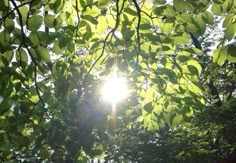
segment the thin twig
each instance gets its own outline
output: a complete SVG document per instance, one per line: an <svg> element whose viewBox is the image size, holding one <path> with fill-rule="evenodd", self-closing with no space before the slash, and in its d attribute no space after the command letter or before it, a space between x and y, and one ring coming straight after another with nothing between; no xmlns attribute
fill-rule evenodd
<svg viewBox="0 0 236 163"><path fill-rule="evenodd" d="M82 85L83 87L85 82L86 83L88 76L94 67L102 57L104 55L106 44L107 46L107 41L110 35L112 35L113 36L120 23L120 15L122 12L124 7L125 1L126 0L123 0L123 3L121 9L119 9L119 0L117 0L116 3L116 13L117 11L116 18L116 23L114 29L113 27L111 31L109 31L109 32L106 36L104 42L103 41L102 51L99 57L97 58L88 71L85 77L83 83L82 81Z"/></svg>
<svg viewBox="0 0 236 163"><path fill-rule="evenodd" d="M77 35L79 28L80 21L79 12L78 4L78 0L76 0L75 3L76 3L75 7L76 7L77 21L78 21L77 24L76 35Z"/></svg>
<svg viewBox="0 0 236 163"><path fill-rule="evenodd" d="M133 0L134 5L135 5L138 17L138 21L136 29L137 40L138 46L138 52L136 58L136 63L138 66L139 60L140 51L141 47L140 36L139 28L140 30L141 16L141 10L136 0Z"/></svg>
<svg viewBox="0 0 236 163"><path fill-rule="evenodd" d="M15 8L16 12L17 11L19 17L20 27L21 25L21 30L22 46L23 44L26 49L31 59L34 64L34 81L37 94L42 105L45 110L45 104L41 96L39 88L37 81L37 67L38 63L37 62L33 56L33 55L28 47L26 43L26 36L24 32L24 26L23 28L24 24L23 26L22 16L20 12L18 7L14 1L15 0L10 0L12 4Z"/></svg>
<svg viewBox="0 0 236 163"><path fill-rule="evenodd" d="M16 8L13 9L5 15L2 17L1 16L0 23L1 25L2 21L3 21L16 10L19 8L32 2L33 1L28 1L30 2L26 2L21 4L16 7L14 6Z"/></svg>

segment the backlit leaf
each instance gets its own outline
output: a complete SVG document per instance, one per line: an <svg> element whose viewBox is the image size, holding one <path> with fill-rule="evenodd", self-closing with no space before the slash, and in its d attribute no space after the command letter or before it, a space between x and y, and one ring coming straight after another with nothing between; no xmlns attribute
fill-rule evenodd
<svg viewBox="0 0 236 163"><path fill-rule="evenodd" d="M211 7L211 9L212 13L218 16L220 16L222 14L222 10L223 10L221 5L219 4L213 4Z"/></svg>
<svg viewBox="0 0 236 163"><path fill-rule="evenodd" d="M41 46L37 48L36 51L37 55L44 61L49 62L50 61L50 57L49 53L47 49Z"/></svg>
<svg viewBox="0 0 236 163"><path fill-rule="evenodd" d="M46 15L44 18L44 22L46 27L51 28L54 26L53 24L55 17L55 15Z"/></svg>
<svg viewBox="0 0 236 163"><path fill-rule="evenodd" d="M33 95L30 97L30 101L34 103L37 103L39 101L39 97L37 95Z"/></svg>
<svg viewBox="0 0 236 163"><path fill-rule="evenodd" d="M226 27L225 34L225 38L229 40L231 40L233 37L235 33L236 29L236 23L232 23L234 24L230 24Z"/></svg>
<svg viewBox="0 0 236 163"><path fill-rule="evenodd" d="M21 7L19 7L19 10L22 16L22 22L24 26L26 23L27 17L29 10L29 8L25 5ZM18 18L17 21L20 26L20 22Z"/></svg>
<svg viewBox="0 0 236 163"><path fill-rule="evenodd" d="M185 8L185 6L184 1L180 0L173 0L173 4L175 9L179 12L182 12Z"/></svg>
<svg viewBox="0 0 236 163"><path fill-rule="evenodd" d="M232 18L233 20L234 15L235 14L232 13L228 14L225 18L223 22L223 27L226 28L230 23L231 25Z"/></svg>
<svg viewBox="0 0 236 163"><path fill-rule="evenodd" d="M202 13L202 17L204 21L208 24L212 25L214 22L214 18L212 14L208 11L204 11L206 12Z"/></svg>
<svg viewBox="0 0 236 163"><path fill-rule="evenodd" d="M154 4L161 5L162 5L166 3L166 0L154 0Z"/></svg>
<svg viewBox="0 0 236 163"><path fill-rule="evenodd" d="M97 32L100 34L104 33L107 29L108 28L108 24L105 16L100 16L98 17Z"/></svg>
<svg viewBox="0 0 236 163"><path fill-rule="evenodd" d="M151 113L154 107L153 108L152 102L150 102L144 105L144 110L148 112L149 113Z"/></svg>
<svg viewBox="0 0 236 163"><path fill-rule="evenodd" d="M99 5L104 6L108 4L111 0L98 0Z"/></svg>
<svg viewBox="0 0 236 163"><path fill-rule="evenodd" d="M161 31L167 34L170 34L172 31L174 24L172 19L168 19L164 21L160 26Z"/></svg>
<svg viewBox="0 0 236 163"><path fill-rule="evenodd" d="M188 63L187 67L188 69L191 73L195 73L195 75L200 75L201 71L202 71L202 67L201 66L197 61L192 59L193 60L190 60L186 63Z"/></svg>
<svg viewBox="0 0 236 163"><path fill-rule="evenodd" d="M21 49L16 52L16 57L17 61L21 62L20 63L24 62L25 64L25 66L28 62L28 56L25 50L21 48Z"/></svg>
<svg viewBox="0 0 236 163"><path fill-rule="evenodd" d="M225 61L227 58L227 52L228 48L226 47L221 47L217 49L213 52L213 62L215 62L219 64L221 67L225 62Z"/></svg>
<svg viewBox="0 0 236 163"><path fill-rule="evenodd" d="M28 21L28 29L32 31L36 31L41 27L43 19L43 17L39 15L35 15L31 17L30 17Z"/></svg>
<svg viewBox="0 0 236 163"><path fill-rule="evenodd" d="M175 33L177 34L173 35L173 37L176 43L181 44L186 44L190 42L190 38L188 34L186 33Z"/></svg>
<svg viewBox="0 0 236 163"><path fill-rule="evenodd" d="M137 16L137 12L133 9L129 7L127 7L124 11L129 14L133 16Z"/></svg>

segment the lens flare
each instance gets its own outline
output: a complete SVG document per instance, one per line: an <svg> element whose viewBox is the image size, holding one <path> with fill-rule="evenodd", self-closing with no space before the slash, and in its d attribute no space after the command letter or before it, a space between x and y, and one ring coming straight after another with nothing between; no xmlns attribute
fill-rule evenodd
<svg viewBox="0 0 236 163"><path fill-rule="evenodd" d="M114 77L107 79L104 84L101 90L101 93L104 100L113 103L111 104L115 104L121 101L127 97L128 95L128 88L127 83L125 79L126 78L121 78L114 76Z"/></svg>

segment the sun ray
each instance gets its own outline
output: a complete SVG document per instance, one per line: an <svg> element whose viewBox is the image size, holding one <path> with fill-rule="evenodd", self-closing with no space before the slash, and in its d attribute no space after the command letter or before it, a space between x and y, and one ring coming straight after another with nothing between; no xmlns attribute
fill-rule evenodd
<svg viewBox="0 0 236 163"><path fill-rule="evenodd" d="M101 91L102 97L104 100L109 102L113 104L111 105L116 105L116 104L124 99L128 96L128 88L127 84L126 79L121 77L117 77L117 75L114 75L110 78L106 79L103 86L102 87Z"/></svg>

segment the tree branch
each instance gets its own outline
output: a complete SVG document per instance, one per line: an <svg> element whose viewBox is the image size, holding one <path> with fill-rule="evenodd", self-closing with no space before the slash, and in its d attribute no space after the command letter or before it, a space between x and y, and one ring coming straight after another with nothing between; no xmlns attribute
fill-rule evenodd
<svg viewBox="0 0 236 163"><path fill-rule="evenodd" d="M29 1L24 3L23 3L19 5L16 7L13 5L15 8L13 9L5 15L2 17L1 16L0 23L1 25L2 21L3 21L16 10L21 7L27 4L29 4L33 1Z"/></svg>
<svg viewBox="0 0 236 163"><path fill-rule="evenodd" d="M14 10L16 10L18 14L19 18L20 25L21 29L21 34L22 44L26 49L31 59L34 64L34 78L35 88L40 101L44 109L45 109L45 104L41 96L39 87L37 81L37 67L38 63L37 62L33 56L33 55L28 47L27 43L26 42L26 36L24 32L24 27L21 13L20 13L19 9L14 0L10 0L12 4L15 8ZM33 1L28 2L30 3Z"/></svg>
<svg viewBox="0 0 236 163"><path fill-rule="evenodd" d="M141 10L136 0L133 0L134 5L135 5L138 17L138 21L136 29L137 40L138 46L138 52L136 58L136 63L138 66L139 61L140 49L141 49L140 45L141 46L140 38L140 34L139 30L141 21Z"/></svg>
<svg viewBox="0 0 236 163"><path fill-rule="evenodd" d="M192 42L196 48L197 48L201 50L202 50L201 44L197 38L190 32L189 33L192 40Z"/></svg>
<svg viewBox="0 0 236 163"><path fill-rule="evenodd" d="M210 93L216 101L215 104L220 107L222 104L222 102L220 98L219 93L212 80L210 80L209 84L208 82L208 87L210 91Z"/></svg>
<svg viewBox="0 0 236 163"><path fill-rule="evenodd" d="M76 0L75 3L76 3L75 7L76 7L77 21L78 21L77 24L76 35L77 35L79 28L78 29L80 22L79 11L78 4L78 0Z"/></svg>
<svg viewBox="0 0 236 163"><path fill-rule="evenodd" d="M106 36L103 43L102 50L102 51L99 57L97 58L88 71L82 83L82 85L83 87L86 82L88 77L88 76L94 67L102 57L104 55L106 44L107 46L108 39L111 34L113 36L120 23L120 15L123 10L125 2L125 0L123 0L122 6L120 10L119 7L119 0L117 0L116 3L116 13L117 11L116 18L116 23L114 29L113 27L111 31L109 31L109 32Z"/></svg>

